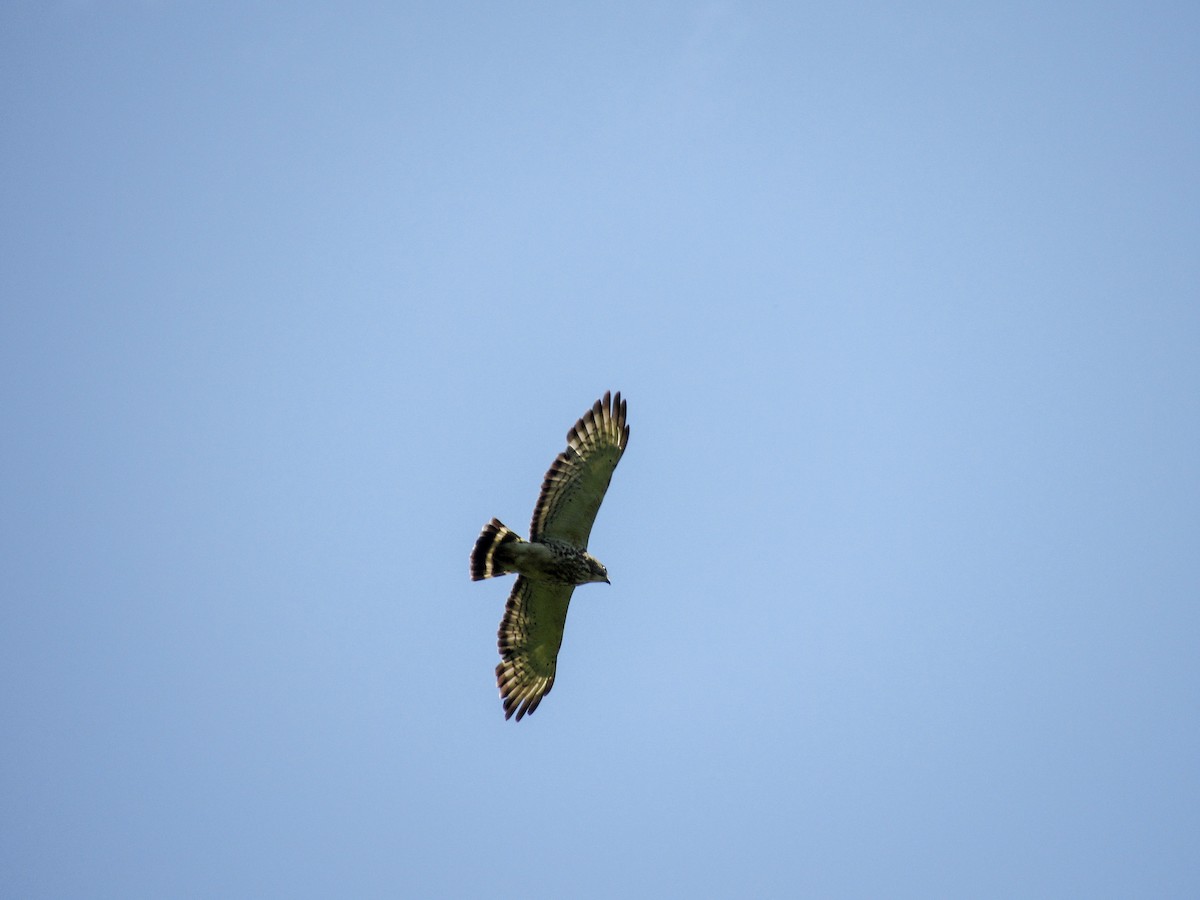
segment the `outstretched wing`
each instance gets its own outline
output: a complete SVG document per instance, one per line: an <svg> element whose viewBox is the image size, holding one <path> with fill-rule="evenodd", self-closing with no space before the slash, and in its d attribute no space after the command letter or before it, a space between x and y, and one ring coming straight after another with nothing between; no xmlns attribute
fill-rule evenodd
<svg viewBox="0 0 1200 900"><path fill-rule="evenodd" d="M521 576L517 580L509 597L498 635L498 647L503 660L496 668L497 681L507 720L515 713L518 721L525 715L533 713L543 697L550 692L554 683L557 657L562 640L568 606L573 592L573 586L531 580Z"/></svg>
<svg viewBox="0 0 1200 900"><path fill-rule="evenodd" d="M626 404L617 393L614 397L608 391L567 433L568 446L555 460L546 474L534 512L530 530L532 541L551 539L562 540L585 551L595 518L616 467L627 445L629 430L626 420Z"/></svg>

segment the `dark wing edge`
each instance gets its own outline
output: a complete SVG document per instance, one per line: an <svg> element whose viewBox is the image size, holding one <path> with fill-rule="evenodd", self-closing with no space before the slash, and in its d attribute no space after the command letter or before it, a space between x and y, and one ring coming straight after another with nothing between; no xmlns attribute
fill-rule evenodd
<svg viewBox="0 0 1200 900"><path fill-rule="evenodd" d="M509 597L498 633L498 647L502 660L496 667L497 684L507 720L515 714L518 721L535 711L544 696L550 692L555 681L557 657L562 640L567 610L574 587L546 582L536 582L521 576L517 580Z"/></svg>
<svg viewBox="0 0 1200 900"><path fill-rule="evenodd" d="M582 549L586 549L592 526L614 471L627 445L630 431L627 421L627 405L619 393L606 392L575 424L567 433L568 446L554 461L545 475L530 527L530 540L548 538L565 540Z"/></svg>

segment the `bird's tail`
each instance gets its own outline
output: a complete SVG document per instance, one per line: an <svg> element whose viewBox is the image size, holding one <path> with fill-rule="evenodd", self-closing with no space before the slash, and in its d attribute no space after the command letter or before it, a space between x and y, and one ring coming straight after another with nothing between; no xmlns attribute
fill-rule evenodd
<svg viewBox="0 0 1200 900"><path fill-rule="evenodd" d="M510 573L517 570L513 567L514 558L510 549L511 545L523 542L520 537L497 519L493 518L483 529L475 545L471 555L471 580L480 580Z"/></svg>

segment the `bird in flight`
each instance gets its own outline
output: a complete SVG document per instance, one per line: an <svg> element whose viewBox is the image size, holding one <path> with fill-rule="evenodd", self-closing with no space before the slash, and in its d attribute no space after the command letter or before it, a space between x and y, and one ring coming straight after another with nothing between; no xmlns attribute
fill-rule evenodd
<svg viewBox="0 0 1200 900"><path fill-rule="evenodd" d="M471 578L477 580L513 573L518 573L497 634L501 659L495 673L506 719L532 714L553 685L569 602L576 586L592 582L610 583L606 568L587 552L588 538L614 471L625 450L629 436L625 401L607 392L567 432L568 447L557 456L545 476L532 518L529 540L524 540L495 518L485 525L470 556Z"/></svg>

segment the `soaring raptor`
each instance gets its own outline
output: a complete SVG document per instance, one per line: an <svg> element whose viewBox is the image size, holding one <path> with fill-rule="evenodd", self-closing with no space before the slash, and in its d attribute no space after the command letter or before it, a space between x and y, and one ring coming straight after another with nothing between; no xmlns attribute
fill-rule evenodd
<svg viewBox="0 0 1200 900"><path fill-rule="evenodd" d="M518 576L507 602L497 639L502 661L495 670L506 719L532 714L554 684L557 658L563 636L567 610L575 586L592 582L610 583L606 568L587 552L588 539L599 508L629 438L625 400L608 392L567 431L568 447L559 454L545 475L526 541L495 518L485 525L471 555L471 579L478 580L516 572Z"/></svg>

